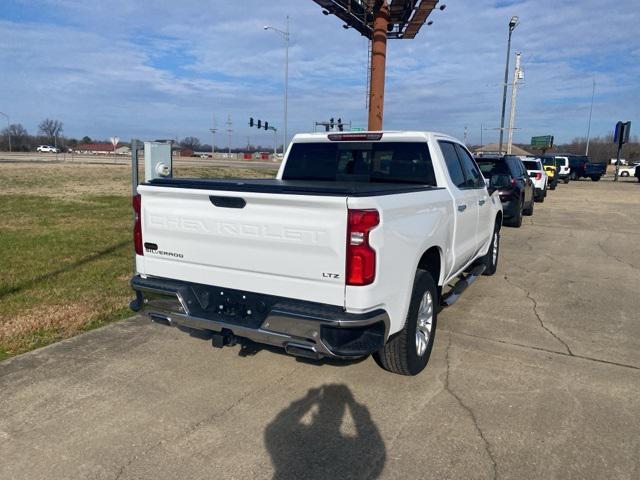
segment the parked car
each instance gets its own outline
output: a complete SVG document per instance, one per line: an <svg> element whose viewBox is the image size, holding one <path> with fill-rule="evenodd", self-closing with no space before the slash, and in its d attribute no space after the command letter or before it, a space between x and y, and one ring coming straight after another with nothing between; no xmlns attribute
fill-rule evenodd
<svg viewBox="0 0 640 480"><path fill-rule="evenodd" d="M489 195L481 173L466 147L454 138L430 132L356 132L296 134L275 179L247 180L157 178L139 186L133 202L136 219L134 229L137 274L131 282L137 296L131 308L144 311L158 322L211 331L214 345L220 347L241 337L284 348L287 353L303 357L357 358L373 353L381 367L399 374L416 375L427 365L435 337L439 305L451 305L468 286L482 274L494 275L498 262L502 208L497 194Z"/></svg>
<svg viewBox="0 0 640 480"><path fill-rule="evenodd" d="M60 153L60 149L52 146L44 145L39 145L36 149L37 152L46 153Z"/></svg>
<svg viewBox="0 0 640 480"><path fill-rule="evenodd" d="M555 190L557 186L559 178L557 174L558 169L556 163L555 157L549 155L545 155L540 158L543 164L544 170L548 177L549 187L550 190Z"/></svg>
<svg viewBox="0 0 640 480"><path fill-rule="evenodd" d="M544 170L542 163L540 159L525 159L523 163L534 185L534 200L538 202L544 202L544 200L547 195L547 190L548 178Z"/></svg>
<svg viewBox="0 0 640 480"><path fill-rule="evenodd" d="M618 172L620 177L626 177L635 176L637 167L633 166L620 166Z"/></svg>
<svg viewBox="0 0 640 480"><path fill-rule="evenodd" d="M640 183L640 165L636 166L634 175L638 180Z"/></svg>
<svg viewBox="0 0 640 480"><path fill-rule="evenodd" d="M497 190L502 206L505 225L520 228L523 215L532 215L534 208L534 185L519 157L506 155L493 157L488 156L476 157L479 167L491 188Z"/></svg>
<svg viewBox="0 0 640 480"><path fill-rule="evenodd" d="M567 156L559 155L554 155L556 167L556 174L558 178L558 181L562 180L566 184L568 184L570 180L570 170L571 172L569 160Z"/></svg>
<svg viewBox="0 0 640 480"><path fill-rule="evenodd" d="M594 181L599 181L606 172L606 166L601 163L592 163L586 155L567 155L570 165L571 170L570 175L570 180L578 180L581 178L590 178Z"/></svg>

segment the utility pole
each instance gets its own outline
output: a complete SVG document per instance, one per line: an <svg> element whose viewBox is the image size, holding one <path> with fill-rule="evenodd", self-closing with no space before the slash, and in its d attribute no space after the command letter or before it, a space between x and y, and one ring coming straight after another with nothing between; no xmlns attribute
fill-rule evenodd
<svg viewBox="0 0 640 480"><path fill-rule="evenodd" d="M212 118L212 127L210 131L212 135L212 159L214 158L215 150L215 138L217 130L216 126L215 115Z"/></svg>
<svg viewBox="0 0 640 480"><path fill-rule="evenodd" d="M231 152L231 146L232 128L232 123L230 114L228 114L228 118L226 123L227 127L228 141L228 153L230 156Z"/></svg>
<svg viewBox="0 0 640 480"><path fill-rule="evenodd" d="M387 37L390 15L389 5L386 0L377 0L374 9L374 15L373 32L371 44L371 59L370 90L368 128L369 131L378 131L383 129L383 115L386 61L387 43Z"/></svg>
<svg viewBox="0 0 640 480"><path fill-rule="evenodd" d="M513 133L515 122L516 104L519 80L522 78L521 63L521 53L517 51L516 56L516 63L512 88L511 107L509 122L508 137L507 154L512 154L513 138Z"/></svg>
<svg viewBox="0 0 640 480"><path fill-rule="evenodd" d="M587 138L585 156L588 156L589 151L590 139L590 134L592 118L593 108L594 104L595 90L596 85L595 78L593 78L593 84L592 95L590 111L589 116L588 127Z"/></svg>
<svg viewBox="0 0 640 480"><path fill-rule="evenodd" d="M465 146L467 145L468 133L468 126L465 125L464 130L464 142Z"/></svg>
<svg viewBox="0 0 640 480"><path fill-rule="evenodd" d="M507 51L505 70L503 89L503 93L500 128L499 143L499 154L502 154L504 131L504 127L506 107L506 101L508 82L509 67L511 44L512 33L519 23L519 19L516 15L510 18L509 27Z"/></svg>

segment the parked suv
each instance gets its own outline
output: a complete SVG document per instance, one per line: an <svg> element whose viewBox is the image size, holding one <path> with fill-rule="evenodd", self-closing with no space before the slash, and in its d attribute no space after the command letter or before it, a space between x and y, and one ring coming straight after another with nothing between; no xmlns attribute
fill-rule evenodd
<svg viewBox="0 0 640 480"><path fill-rule="evenodd" d="M547 188L548 178L543 168L541 160L537 159L524 159L523 163L534 185L534 199L538 202L543 202L547 194Z"/></svg>
<svg viewBox="0 0 640 480"><path fill-rule="evenodd" d="M565 184L569 183L570 177L570 165L569 160L567 156L561 156L555 155L556 171L556 175L558 176L558 180L562 180Z"/></svg>
<svg viewBox="0 0 640 480"><path fill-rule="evenodd" d="M552 156L544 156L540 157L544 167L545 172L548 177L549 189L554 190L556 189L558 182L558 178L556 162L555 158Z"/></svg>
<svg viewBox="0 0 640 480"><path fill-rule="evenodd" d="M503 157L493 157L485 156L477 157L476 161L485 178L489 181L490 189L498 192L503 208L504 224L517 228L521 226L523 215L532 215L534 208L534 186L523 163L517 156L508 155Z"/></svg>

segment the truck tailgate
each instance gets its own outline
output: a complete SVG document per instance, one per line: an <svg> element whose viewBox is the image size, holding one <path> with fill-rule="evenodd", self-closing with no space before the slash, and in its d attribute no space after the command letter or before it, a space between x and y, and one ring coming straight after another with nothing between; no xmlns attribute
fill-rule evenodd
<svg viewBox="0 0 640 480"><path fill-rule="evenodd" d="M137 188L142 198L142 225L144 256L137 258L138 273L149 275L335 305L344 305L345 286L344 282L347 220L347 198L340 196L300 195L223 191L141 185Z"/></svg>

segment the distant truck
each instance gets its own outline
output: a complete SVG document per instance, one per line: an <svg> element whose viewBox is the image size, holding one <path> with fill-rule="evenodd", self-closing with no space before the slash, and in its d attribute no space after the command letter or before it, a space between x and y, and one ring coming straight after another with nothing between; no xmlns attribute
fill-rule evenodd
<svg viewBox="0 0 640 480"><path fill-rule="evenodd" d="M594 181L599 181L606 172L606 165L601 163L592 163L586 155L578 155L564 154L560 156L568 157L570 169L570 180L578 180L581 178L590 178Z"/></svg>
<svg viewBox="0 0 640 480"><path fill-rule="evenodd" d="M477 277L496 273L503 213L498 193L491 194L475 161L464 145L450 136L427 132L303 133L295 136L275 179L251 180L155 179L139 186L133 202L136 219L134 230L137 274L131 281L136 294L132 309L145 312L157 322L211 331L214 347L236 343L237 336L282 348L292 355L314 358L355 358L373 354L382 367L397 374L414 375L425 369L434 343L439 307L451 305Z"/></svg>

